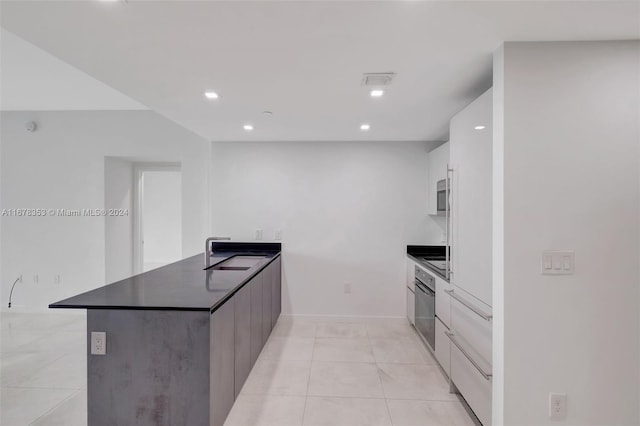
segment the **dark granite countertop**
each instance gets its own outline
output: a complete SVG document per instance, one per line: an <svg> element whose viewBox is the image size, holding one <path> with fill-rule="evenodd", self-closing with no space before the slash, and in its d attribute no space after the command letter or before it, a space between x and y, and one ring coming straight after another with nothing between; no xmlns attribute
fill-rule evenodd
<svg viewBox="0 0 640 426"><path fill-rule="evenodd" d="M446 253L446 246L414 245L407 245L407 256L424 268L448 282L448 281L444 273L440 270L435 268L426 262L426 260L444 260Z"/></svg>
<svg viewBox="0 0 640 426"><path fill-rule="evenodd" d="M260 247L260 243L244 246L240 243L227 243L224 251L214 250L211 264L216 265L236 255L260 255L266 257L248 270L215 270L211 268L204 270L204 254L199 254L159 268L50 304L48 308L103 309L171 310L206 311L213 312L254 276L280 255L280 243L273 243Z"/></svg>

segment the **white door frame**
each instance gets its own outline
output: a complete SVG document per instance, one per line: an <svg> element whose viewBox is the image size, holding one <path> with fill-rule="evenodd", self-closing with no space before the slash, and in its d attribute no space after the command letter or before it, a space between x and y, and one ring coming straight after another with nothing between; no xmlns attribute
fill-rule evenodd
<svg viewBox="0 0 640 426"><path fill-rule="evenodd" d="M143 177L145 172L155 171L166 172L181 172L181 163L177 162L140 162L133 165L133 238L133 273L138 274L144 272L144 263L143 218L143 207L144 186Z"/></svg>

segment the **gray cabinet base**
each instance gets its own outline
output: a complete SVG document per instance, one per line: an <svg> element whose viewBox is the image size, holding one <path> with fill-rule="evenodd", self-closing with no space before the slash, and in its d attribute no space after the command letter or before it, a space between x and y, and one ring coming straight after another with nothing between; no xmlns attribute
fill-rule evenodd
<svg viewBox="0 0 640 426"><path fill-rule="evenodd" d="M92 426L113 425L137 425L141 426L178 425L208 426L210 422L210 372L209 330L210 314L205 311L191 311L111 310L89 309L87 313L88 381L88 424ZM91 331L104 331L107 337L106 355L90 355Z"/></svg>
<svg viewBox="0 0 640 426"><path fill-rule="evenodd" d="M222 426L239 392L279 316L281 308L281 264L279 256L271 265L253 278L212 314L207 311L138 310L128 309L87 309L88 426L126 425L147 426ZM106 355L90 355L91 331L106 332Z"/></svg>

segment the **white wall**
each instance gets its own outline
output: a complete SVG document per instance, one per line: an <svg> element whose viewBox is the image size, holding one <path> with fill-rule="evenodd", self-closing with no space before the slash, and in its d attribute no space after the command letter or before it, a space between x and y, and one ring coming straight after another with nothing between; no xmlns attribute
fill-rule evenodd
<svg viewBox="0 0 640 426"><path fill-rule="evenodd" d="M106 282L110 283L131 276L133 272L133 180L133 163L125 159L114 157L106 157L104 167L105 196L104 207L109 208L126 210L132 214L124 216L105 216L105 272Z"/></svg>
<svg viewBox="0 0 640 426"><path fill-rule="evenodd" d="M568 395L568 418L561 424L580 425L638 425L639 384L639 238L640 187L639 182L640 43L634 42L548 43L506 43L494 62L496 150L503 148L494 158L500 183L496 185L496 222L494 241L502 241L503 256L494 263L495 369L497 386L504 385L502 392L495 392L496 425L534 425L557 424L548 419L548 392L562 392ZM576 273L570 276L540 276L540 256L543 249L575 249Z"/></svg>
<svg viewBox="0 0 640 426"><path fill-rule="evenodd" d="M405 264L407 243L440 243L440 228L426 215L427 193L427 143L362 142L318 143L271 142L267 143L213 143L212 192L213 234L238 239L254 240L256 228L263 229L264 239L273 239L274 229L283 229L283 313L306 315L403 316L405 312ZM344 282L351 282L352 294L344 294Z"/></svg>
<svg viewBox="0 0 640 426"><path fill-rule="evenodd" d="M207 198L208 142L150 111L102 111L98 112L3 112L1 127L2 146L1 195L3 208L38 208L93 209L105 207L105 157L124 157L182 163L183 206L182 255L187 256L201 252L207 226ZM14 310L44 310L49 303L105 284L105 219L101 217L2 217L1 225L2 261L2 309L6 308L9 287L17 275L22 274L26 282L16 285ZM39 126L35 133L25 131L24 122L35 119ZM58 285L53 284L53 277L60 273L63 281ZM32 275L40 274L39 284L33 284Z"/></svg>
<svg viewBox="0 0 640 426"><path fill-rule="evenodd" d="M166 171L145 171L143 179L143 200L142 215L143 223L142 230L144 235L143 255L144 271L152 269L181 259L181 225L182 221L181 216L182 211L180 199L181 195L181 173L179 170L174 172Z"/></svg>

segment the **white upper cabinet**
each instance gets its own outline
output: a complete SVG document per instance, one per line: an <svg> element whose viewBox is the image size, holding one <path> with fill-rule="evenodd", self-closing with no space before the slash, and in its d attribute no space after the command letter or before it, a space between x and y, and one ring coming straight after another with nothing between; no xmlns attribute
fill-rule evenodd
<svg viewBox="0 0 640 426"><path fill-rule="evenodd" d="M451 154L449 162L454 171L450 174L451 183L451 195L450 199L451 213L451 283L488 305L492 307L492 115L492 89L490 89L459 113L451 120L449 149Z"/></svg>
<svg viewBox="0 0 640 426"><path fill-rule="evenodd" d="M449 143L447 142L428 153L428 204L427 211L429 215L437 215L437 182L446 178L447 170L447 164L449 160Z"/></svg>

